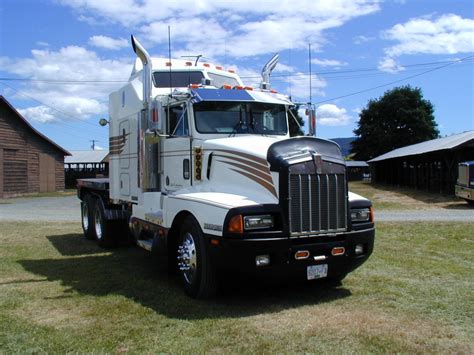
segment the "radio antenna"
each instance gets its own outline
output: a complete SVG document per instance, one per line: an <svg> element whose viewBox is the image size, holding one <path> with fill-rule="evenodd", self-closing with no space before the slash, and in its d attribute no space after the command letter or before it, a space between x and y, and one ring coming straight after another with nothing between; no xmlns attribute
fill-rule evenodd
<svg viewBox="0 0 474 355"><path fill-rule="evenodd" d="M168 98L167 109L167 126L168 130L170 126L170 102L172 95L172 69L171 64L172 66L171 57L171 43L170 26L168 26L168 40L169 68L169 79L170 97Z"/></svg>
<svg viewBox="0 0 474 355"><path fill-rule="evenodd" d="M311 45L309 42L308 58L309 56L309 103L311 106L312 102L312 71L311 54Z"/></svg>

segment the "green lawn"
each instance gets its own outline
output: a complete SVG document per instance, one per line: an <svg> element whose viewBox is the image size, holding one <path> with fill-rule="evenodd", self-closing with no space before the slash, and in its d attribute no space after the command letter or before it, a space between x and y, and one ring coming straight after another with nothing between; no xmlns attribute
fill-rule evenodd
<svg viewBox="0 0 474 355"><path fill-rule="evenodd" d="M49 353L80 352L146 352L150 353L165 352L263 353L278 352L389 352L474 353L474 311L473 275L474 269L474 223L457 224L441 223L378 223L375 252L367 263L346 278L342 287L332 289L300 286L283 287L241 286L226 292L217 299L209 301L198 301L187 298L180 289L176 279L156 271L149 254L136 248L105 251L80 236L80 225L73 223L3 223L0 227L0 353L45 352Z"/></svg>

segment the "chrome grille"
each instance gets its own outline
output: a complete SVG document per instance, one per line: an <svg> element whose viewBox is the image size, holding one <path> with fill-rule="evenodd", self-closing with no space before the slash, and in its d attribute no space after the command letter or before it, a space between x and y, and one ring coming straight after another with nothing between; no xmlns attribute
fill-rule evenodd
<svg viewBox="0 0 474 355"><path fill-rule="evenodd" d="M347 226L346 188L345 174L297 174L291 173L289 181L289 199L290 230L291 234L320 234L336 232L345 230Z"/></svg>

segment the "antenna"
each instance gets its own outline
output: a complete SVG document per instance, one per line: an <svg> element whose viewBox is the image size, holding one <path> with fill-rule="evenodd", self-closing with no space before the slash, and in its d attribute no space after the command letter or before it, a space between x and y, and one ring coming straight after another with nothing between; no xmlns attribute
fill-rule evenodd
<svg viewBox="0 0 474 355"><path fill-rule="evenodd" d="M170 125L170 100L172 96L172 80L171 53L171 43L170 26L168 26L168 42L169 60L170 64L169 71L169 76L170 94L170 98L168 99L167 108L167 129L169 129Z"/></svg>
<svg viewBox="0 0 474 355"><path fill-rule="evenodd" d="M311 106L312 100L312 71L311 54L311 45L309 42L309 48L308 52L309 60L309 103Z"/></svg>
<svg viewBox="0 0 474 355"><path fill-rule="evenodd" d="M183 56L180 57L184 58L196 58L194 66L197 66L198 62L201 58L206 59L208 59L203 56L204 55L198 54L200 55L195 55Z"/></svg>

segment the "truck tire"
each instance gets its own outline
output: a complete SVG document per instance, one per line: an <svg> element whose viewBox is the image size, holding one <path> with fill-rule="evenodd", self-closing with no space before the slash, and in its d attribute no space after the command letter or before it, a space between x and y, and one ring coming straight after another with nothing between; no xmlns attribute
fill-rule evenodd
<svg viewBox="0 0 474 355"><path fill-rule="evenodd" d="M98 245L103 248L111 248L116 246L117 242L113 234L113 226L112 222L105 219L105 212L101 202L97 199L94 205L94 223L93 223L96 240Z"/></svg>
<svg viewBox="0 0 474 355"><path fill-rule="evenodd" d="M94 227L94 200L90 195L86 195L81 203L81 218L83 233L85 238L91 240L97 239L96 238Z"/></svg>
<svg viewBox="0 0 474 355"><path fill-rule="evenodd" d="M217 290L217 283L215 271L211 263L210 258L205 243L204 237L200 227L197 222L192 216L188 216L185 220L180 231L178 243L177 255L178 261L178 270L183 286L185 293L194 298L205 299L214 296Z"/></svg>

